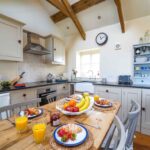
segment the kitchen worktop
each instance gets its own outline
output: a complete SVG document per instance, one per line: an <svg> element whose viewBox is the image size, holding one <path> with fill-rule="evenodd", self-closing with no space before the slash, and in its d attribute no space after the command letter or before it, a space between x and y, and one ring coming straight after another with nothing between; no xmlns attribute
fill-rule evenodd
<svg viewBox="0 0 150 150"><path fill-rule="evenodd" d="M137 88L141 88L150 89L150 85L142 84L143 85L135 84L130 85L124 84L120 84L112 82L103 83L99 82L93 82L93 85L98 85L107 86L111 86L122 87L126 87Z"/></svg>
<svg viewBox="0 0 150 150"><path fill-rule="evenodd" d="M59 84L70 83L70 84L73 83L77 83L80 81L71 81L61 82L63 81L57 82L50 82L44 81L41 81L37 82L29 82L24 84L27 86L23 87L19 87L19 89L17 86L17 88L13 86L10 86L10 88L2 89L0 87L0 93L9 92L10 91L19 90L33 88L46 86Z"/></svg>
<svg viewBox="0 0 150 150"><path fill-rule="evenodd" d="M26 89L40 87L52 85L61 84L68 83L72 84L79 83L84 82L82 83L86 82L89 82L93 84L94 85L108 86L123 87L139 88L141 88L150 89L150 85L135 85L137 84L130 85L120 84L112 82L102 83L103 82L93 81L71 81L61 82L63 81L59 82L52 82L40 81L38 82L29 82L24 84L27 86L23 87L17 88L13 86L9 87L11 88L4 89L0 89L0 93L8 92L10 91L17 90Z"/></svg>

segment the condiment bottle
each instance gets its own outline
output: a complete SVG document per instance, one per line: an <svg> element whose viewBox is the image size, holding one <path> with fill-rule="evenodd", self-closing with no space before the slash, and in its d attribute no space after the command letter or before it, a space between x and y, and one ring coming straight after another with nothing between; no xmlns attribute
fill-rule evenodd
<svg viewBox="0 0 150 150"><path fill-rule="evenodd" d="M60 125L60 116L59 112L53 112L51 115L50 119L51 123L52 126L56 126Z"/></svg>

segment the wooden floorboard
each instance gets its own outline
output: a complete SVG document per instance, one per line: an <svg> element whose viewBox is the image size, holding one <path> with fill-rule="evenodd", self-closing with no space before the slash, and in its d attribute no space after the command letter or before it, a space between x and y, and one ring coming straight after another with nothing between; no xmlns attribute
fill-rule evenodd
<svg viewBox="0 0 150 150"><path fill-rule="evenodd" d="M150 150L150 136L145 135L138 133L136 133L136 136L134 140L134 150Z"/></svg>

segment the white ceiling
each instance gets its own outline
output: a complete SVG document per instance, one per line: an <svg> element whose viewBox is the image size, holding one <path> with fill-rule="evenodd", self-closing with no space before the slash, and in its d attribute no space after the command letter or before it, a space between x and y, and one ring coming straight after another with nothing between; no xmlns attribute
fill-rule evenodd
<svg viewBox="0 0 150 150"><path fill-rule="evenodd" d="M83 27L85 31L90 30L101 27L117 23L118 21L118 15L115 4L114 5L114 0L107 0L99 4L81 12L77 14L78 19L79 17L80 22ZM145 15L150 15L150 0L122 0L123 7L125 20L128 20L140 17L147 16ZM69 17L57 23L56 25L63 31L64 35L69 35L78 32L75 26ZM41 3L45 8L48 11L49 15L52 15L59 11L57 9L44 0L40 0ZM72 4L80 0L69 0L70 4ZM101 18L99 21L98 16L101 16ZM69 27L69 29L66 28Z"/></svg>

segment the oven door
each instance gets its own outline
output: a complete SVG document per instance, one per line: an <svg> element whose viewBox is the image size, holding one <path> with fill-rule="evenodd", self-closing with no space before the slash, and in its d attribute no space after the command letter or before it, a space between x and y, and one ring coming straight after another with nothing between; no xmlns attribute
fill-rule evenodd
<svg viewBox="0 0 150 150"><path fill-rule="evenodd" d="M41 98L40 106L45 105L52 102L56 101L57 97L56 91L50 91L52 92L43 93L39 94L39 98Z"/></svg>

